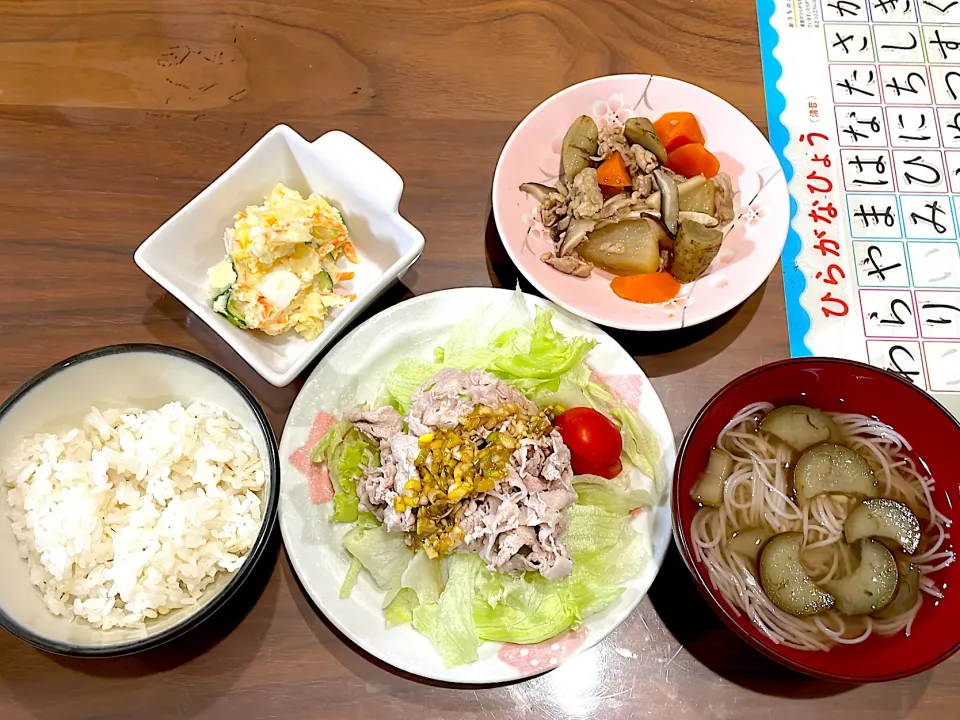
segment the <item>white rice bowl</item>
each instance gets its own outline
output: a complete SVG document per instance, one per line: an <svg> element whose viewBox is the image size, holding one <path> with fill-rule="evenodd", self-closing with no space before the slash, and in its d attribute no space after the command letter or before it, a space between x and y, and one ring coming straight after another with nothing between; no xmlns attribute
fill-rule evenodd
<svg viewBox="0 0 960 720"><path fill-rule="evenodd" d="M7 491L8 512L21 556L29 563L30 579L42 594L45 605L54 614L82 620L97 628L145 628L145 622L176 609L195 605L218 574L239 569L259 534L262 518L260 492L265 484L263 461L250 434L222 410L198 401L187 406L172 401L156 410L90 410L79 427L60 434L40 434L25 440L13 457L5 458L0 474Z"/></svg>
<svg viewBox="0 0 960 720"><path fill-rule="evenodd" d="M213 616L256 581L257 585L267 577L253 572L270 550L279 492L277 443L269 421L255 397L230 373L209 360L177 348L145 343L103 347L68 358L29 380L0 405L0 609L0 627L43 651L80 657L113 657L147 650L182 636Z"/></svg>

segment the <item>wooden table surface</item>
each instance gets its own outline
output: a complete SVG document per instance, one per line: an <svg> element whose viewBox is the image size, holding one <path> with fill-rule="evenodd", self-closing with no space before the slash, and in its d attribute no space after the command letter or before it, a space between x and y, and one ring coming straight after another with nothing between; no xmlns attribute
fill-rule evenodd
<svg viewBox="0 0 960 720"><path fill-rule="evenodd" d="M136 246L275 124L288 123L309 139L337 127L357 136L396 168L407 183L401 210L427 237L420 263L374 309L436 289L461 286L513 286L517 277L492 226L490 183L500 149L519 120L543 99L574 82L614 72L659 73L694 82L724 97L766 129L754 0L272 0L0 0L0 400L32 375L68 355L113 342L160 342L200 352L239 375L264 405L278 435L300 384L277 390L258 378L207 327L137 269L131 257ZM675 552L671 552L647 599L608 640L563 667L533 680L499 687L458 690L396 674L341 639L305 600L275 537L273 550L239 599L199 631L162 649L131 658L83 662L44 654L5 634L0 635L0 716L3 720L97 718L417 718L736 718L757 715L781 718L956 718L960 691L960 656L921 676L879 686L848 686L816 681L787 672L755 653L722 626L698 596ZM617 334L652 379L679 438L700 406L724 383L752 367L788 356L782 285L778 270L745 305L718 323L669 335Z"/></svg>

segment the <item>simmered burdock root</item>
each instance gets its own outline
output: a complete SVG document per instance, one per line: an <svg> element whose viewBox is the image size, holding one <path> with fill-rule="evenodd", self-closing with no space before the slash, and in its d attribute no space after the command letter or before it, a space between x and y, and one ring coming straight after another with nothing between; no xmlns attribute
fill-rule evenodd
<svg viewBox="0 0 960 720"><path fill-rule="evenodd" d="M693 282L707 269L719 251L723 238L723 233L713 228L708 228L701 224L692 220L680 220L679 229L675 240L673 261L671 271L675 278L682 283Z"/></svg>
<svg viewBox="0 0 960 720"><path fill-rule="evenodd" d="M588 116L584 115L579 117L572 123L563 139L561 156L562 168L567 180L572 181L582 170L591 166L591 157L597 153L598 147L598 128L594 120Z"/></svg>

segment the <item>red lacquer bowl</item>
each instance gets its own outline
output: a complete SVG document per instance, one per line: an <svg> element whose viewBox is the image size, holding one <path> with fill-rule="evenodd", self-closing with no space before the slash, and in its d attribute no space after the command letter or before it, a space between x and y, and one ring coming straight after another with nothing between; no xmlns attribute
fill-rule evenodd
<svg viewBox="0 0 960 720"><path fill-rule="evenodd" d="M960 649L960 562L933 574L938 586L944 587L945 598L939 601L927 596L912 627L911 636L871 637L861 644L835 647L829 651L801 651L778 646L742 615L737 616L710 583L706 568L695 560L689 540L690 524L698 508L688 493L702 471L720 430L744 405L765 401L778 405L803 404L827 411L853 412L874 415L894 428L912 444L915 455L926 463L937 482L934 500L939 510L953 522L959 500L957 455L960 450L960 424L936 401L901 377L857 362L822 358L799 358L770 364L750 371L727 385L703 407L681 444L676 465L672 498L674 535L682 555L703 596L726 624L752 646L784 665L810 675L853 683L886 681L916 674L935 666Z"/></svg>

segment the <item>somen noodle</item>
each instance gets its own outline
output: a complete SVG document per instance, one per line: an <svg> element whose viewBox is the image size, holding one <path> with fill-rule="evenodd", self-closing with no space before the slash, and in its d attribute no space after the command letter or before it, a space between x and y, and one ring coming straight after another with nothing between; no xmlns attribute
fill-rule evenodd
<svg viewBox="0 0 960 720"><path fill-rule="evenodd" d="M702 507L695 516L690 529L695 558L706 566L712 584L737 615L744 614L774 642L796 649L827 650L834 645L861 643L874 633L887 636L903 631L908 635L925 596L943 597L930 575L952 563L956 557L949 547L948 521L934 506L935 479L927 477L910 454L912 446L890 426L863 414L827 413L841 433L838 442L859 453L874 471L880 496L906 504L920 522L922 537L918 551L908 559L920 570L920 591L916 603L906 611L882 620L865 615L845 615L833 609L807 617L795 617L774 604L762 589L753 560L727 547L727 539L738 530L762 527L774 533L801 532L803 540L802 564L811 579L818 584L851 574L860 560L844 540L844 520L857 501L846 496L821 494L802 504L794 497L792 477L795 452L774 437L758 430L760 420L775 408L771 403L755 403L743 408L720 432L715 446L733 457L733 467L724 484L721 507Z"/></svg>

